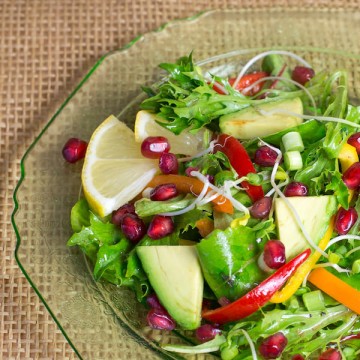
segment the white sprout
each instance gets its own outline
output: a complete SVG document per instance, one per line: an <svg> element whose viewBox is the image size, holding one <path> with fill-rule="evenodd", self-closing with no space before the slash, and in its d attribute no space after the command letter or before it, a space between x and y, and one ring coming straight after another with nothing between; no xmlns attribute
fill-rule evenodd
<svg viewBox="0 0 360 360"><path fill-rule="evenodd" d="M186 162L205 155L211 152L213 152L214 147L217 142L217 139L210 141L209 146L208 148L192 156L180 158L179 157L178 162Z"/></svg>
<svg viewBox="0 0 360 360"><path fill-rule="evenodd" d="M271 50L259 54L254 57L247 62L243 67L232 86L236 88L241 78L244 76L251 66L259 60L269 55L273 54L286 55L293 58L304 65L305 66L311 68L311 65L304 60L304 59L297 55L293 53L288 51L278 50Z"/></svg>
<svg viewBox="0 0 360 360"><path fill-rule="evenodd" d="M343 273L351 273L351 271L350 270L341 268L339 265L331 263L332 262L329 262L325 263L319 263L314 266L314 268L325 267L332 267L338 271L338 272Z"/></svg>
<svg viewBox="0 0 360 360"><path fill-rule="evenodd" d="M242 92L247 92L262 82L268 80L277 80L286 81L291 83L302 89L307 95L309 98L315 110L316 108L316 103L313 96L312 96L310 92L306 87L299 83L291 79L282 77L280 76L267 76L269 77L264 77L256 81L249 86L243 89Z"/></svg>
<svg viewBox="0 0 360 360"><path fill-rule="evenodd" d="M360 236L354 235L340 235L342 236L338 236L329 241L325 249L325 250L332 246L334 244L338 242L339 241L349 239L356 240L360 240Z"/></svg>
<svg viewBox="0 0 360 360"><path fill-rule="evenodd" d="M346 253L345 256L347 257L353 253L360 250L360 246L358 247L356 247Z"/></svg>
<svg viewBox="0 0 360 360"><path fill-rule="evenodd" d="M210 182L208 181L203 183L205 184L204 185L202 190L198 196L191 204L186 207L182 209L177 211L161 213L160 215L167 216L175 216L183 214L195 208L195 206L199 204L205 196L208 190Z"/></svg>
<svg viewBox="0 0 360 360"><path fill-rule="evenodd" d="M198 204L200 206L212 201L213 200L214 200L220 195L215 192L216 191L210 190L212 191L209 191L206 195Z"/></svg>
<svg viewBox="0 0 360 360"><path fill-rule="evenodd" d="M300 118L306 120L310 120L314 119L320 121L324 121L341 123L350 126L357 128L360 128L360 124L357 124L353 122L339 118L334 117L322 116L313 116L300 114L285 110L286 109L278 109L271 111L266 111L262 109L258 109L259 113L260 113L265 116L270 116L276 114L283 114L292 116Z"/></svg>
<svg viewBox="0 0 360 360"><path fill-rule="evenodd" d="M250 336L246 330L242 329L241 329L245 337L249 344L251 351L252 354L253 360L257 360L257 356L255 347L253 342Z"/></svg>
<svg viewBox="0 0 360 360"><path fill-rule="evenodd" d="M271 175L270 182L272 186L275 191L283 200L294 216L296 221L309 245L322 255L327 258L329 256L322 249L315 244L309 235L302 222L297 212L293 206L288 200L284 194L283 194L278 186L275 182L275 177L282 155L280 150L261 140L260 139L261 144L265 145L269 147L275 151L278 155L275 162Z"/></svg>
<svg viewBox="0 0 360 360"><path fill-rule="evenodd" d="M218 194L223 196L229 200L236 209L245 213L245 214L249 214L249 211L247 207L246 207L235 199L232 196L229 190L229 184L225 184L227 183L225 180L224 187L222 188L216 187L215 185L211 184L208 180L204 175L197 171L193 171L192 170L191 175L197 178L204 183L207 182L209 187L217 192Z"/></svg>

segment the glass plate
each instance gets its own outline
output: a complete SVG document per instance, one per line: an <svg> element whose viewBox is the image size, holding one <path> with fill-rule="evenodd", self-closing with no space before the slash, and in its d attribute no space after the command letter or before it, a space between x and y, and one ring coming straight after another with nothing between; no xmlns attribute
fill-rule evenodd
<svg viewBox="0 0 360 360"><path fill-rule="evenodd" d="M359 33L360 12L308 10L248 10L238 9L206 12L193 18L170 23L158 30L140 37L121 50L110 53L99 60L51 119L23 157L21 164L21 178L14 194L15 209L13 216L13 223L17 238L16 258L23 272L49 311L78 356L85 359L132 359L179 358L172 354L166 354L156 345L160 341L169 342L177 341L177 334L163 335L146 327L144 320L144 311L137 303L131 292L101 283L96 284L93 280L82 255L78 250L66 248L66 242L71 233L69 217L71 207L79 197L81 163L70 165L65 163L61 155L62 146L70 136L88 139L94 130L108 115L121 113L120 119L131 126L137 107L141 85L149 85L160 79L163 74L156 66L162 62L170 62L193 51L195 60L205 59L221 53L238 50L237 60L239 64L260 51L271 48L284 49L294 51L314 65L315 69L343 67L350 71L351 96L358 99L360 90L353 85L360 82L360 43L354 34ZM196 358L211 358L204 355Z"/></svg>

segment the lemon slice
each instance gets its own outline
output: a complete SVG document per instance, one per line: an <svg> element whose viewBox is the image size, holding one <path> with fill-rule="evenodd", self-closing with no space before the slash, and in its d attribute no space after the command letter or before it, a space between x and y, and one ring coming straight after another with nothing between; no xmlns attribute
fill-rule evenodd
<svg viewBox="0 0 360 360"><path fill-rule="evenodd" d="M158 171L158 166L157 161L145 158L141 155L140 145L134 141L134 133L125 124L118 120L115 116L111 115L95 130L89 142L82 171L82 182L84 194L91 208L102 217L106 216L139 194Z"/></svg>
<svg viewBox="0 0 360 360"><path fill-rule="evenodd" d="M200 129L195 135L185 130L178 135L176 135L163 127L156 122L156 115L144 110L142 110L137 113L135 125L135 140L138 142L142 142L146 138L150 136L162 136L167 138L170 144L172 153L193 156L203 150L205 131L210 134L210 130ZM159 121L164 122L164 119L159 119Z"/></svg>

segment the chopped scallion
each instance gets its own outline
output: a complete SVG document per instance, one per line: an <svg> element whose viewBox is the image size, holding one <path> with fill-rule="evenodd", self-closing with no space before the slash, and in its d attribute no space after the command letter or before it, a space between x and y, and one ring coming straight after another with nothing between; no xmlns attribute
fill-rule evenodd
<svg viewBox="0 0 360 360"><path fill-rule="evenodd" d="M304 149L304 145L301 136L299 132L293 131L294 132L289 132L285 134L282 138L283 145L285 150L285 152L292 151L297 151L302 152Z"/></svg>
<svg viewBox="0 0 360 360"><path fill-rule="evenodd" d="M325 304L323 295L321 291L320 290L316 290L303 294L302 298L305 305L308 311L313 311L324 310L325 308Z"/></svg>
<svg viewBox="0 0 360 360"><path fill-rule="evenodd" d="M303 167L303 163L301 155L299 151L288 151L284 153L284 163L286 168L291 171L300 169Z"/></svg>

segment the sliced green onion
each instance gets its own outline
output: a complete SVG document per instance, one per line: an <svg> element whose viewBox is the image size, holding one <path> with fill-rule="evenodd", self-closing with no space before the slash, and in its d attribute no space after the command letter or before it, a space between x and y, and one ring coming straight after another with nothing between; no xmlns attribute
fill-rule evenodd
<svg viewBox="0 0 360 360"><path fill-rule="evenodd" d="M320 290L316 290L303 294L302 298L305 305L308 311L313 311L324 310L325 308L325 304L323 295L321 291Z"/></svg>
<svg viewBox="0 0 360 360"><path fill-rule="evenodd" d="M301 155L299 151L288 151L284 153L284 163L286 168L291 171L300 169L303 167L303 163Z"/></svg>
<svg viewBox="0 0 360 360"><path fill-rule="evenodd" d="M285 152L292 151L297 151L302 152L304 149L304 145L301 136L299 132L293 131L294 132L289 132L285 134L282 138L282 142L285 150Z"/></svg>
<svg viewBox="0 0 360 360"><path fill-rule="evenodd" d="M330 253L328 258L329 262L333 263L334 264L338 264L342 257L343 256L338 255L340 254L334 253Z"/></svg>
<svg viewBox="0 0 360 360"><path fill-rule="evenodd" d="M358 259L354 261L352 265L352 273L356 274L360 273L360 259Z"/></svg>

